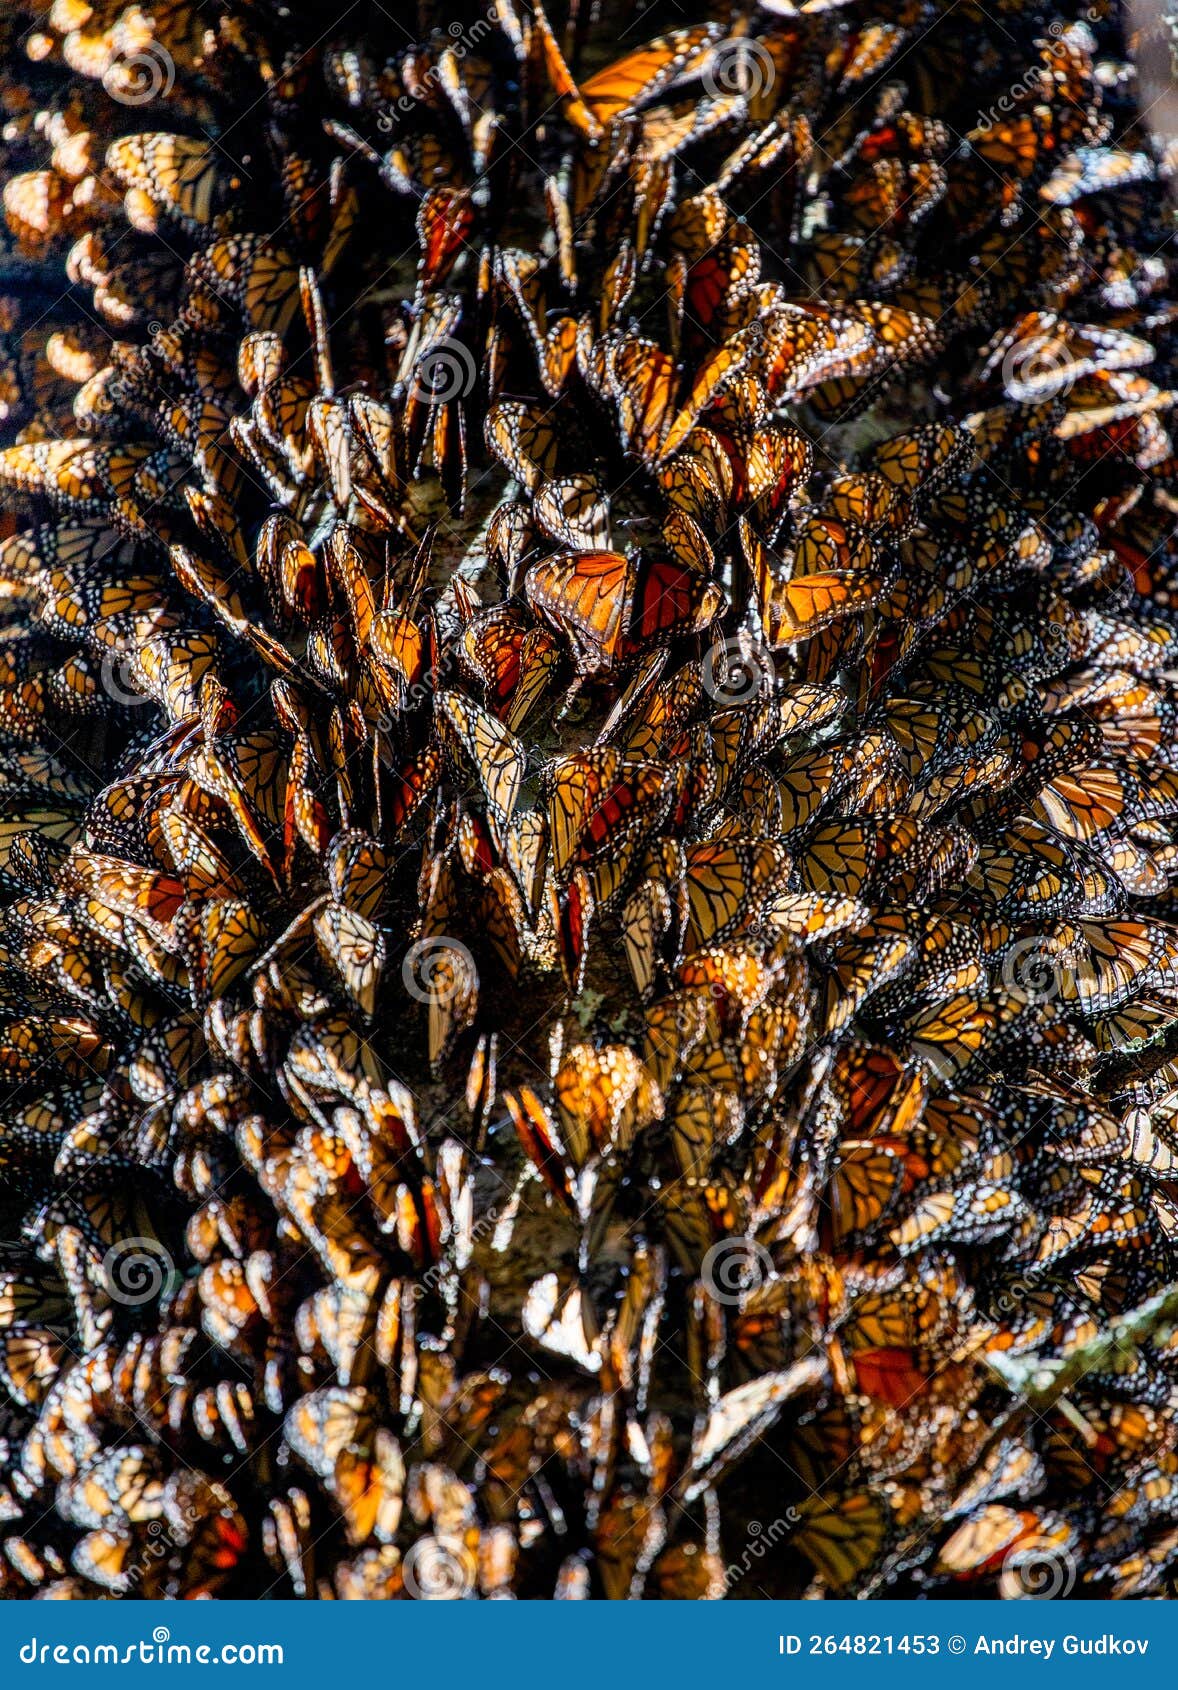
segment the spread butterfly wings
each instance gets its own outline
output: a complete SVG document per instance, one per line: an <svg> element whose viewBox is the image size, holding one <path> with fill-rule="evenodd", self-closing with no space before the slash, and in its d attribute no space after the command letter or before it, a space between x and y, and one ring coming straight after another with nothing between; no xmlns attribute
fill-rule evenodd
<svg viewBox="0 0 1178 1690"><path fill-rule="evenodd" d="M992 1007L965 994L958 994L945 1002L918 1013L907 1025L912 1054L928 1066L932 1073L942 1078L951 1079L963 1073L983 1049L996 1025L996 1016Z"/></svg>
<svg viewBox="0 0 1178 1690"><path fill-rule="evenodd" d="M115 445L79 439L36 442L0 449L0 479L25 491L42 493L55 504L96 514L109 502L130 497L152 449L143 442Z"/></svg>
<svg viewBox="0 0 1178 1690"><path fill-rule="evenodd" d="M745 518L741 519L741 540L752 574L764 636L773 650L809 639L840 619L868 607L888 591L891 577L874 566L873 548L845 525L832 519L814 519L794 554L795 572L788 573L773 561L770 550L755 534Z"/></svg>
<svg viewBox="0 0 1178 1690"><path fill-rule="evenodd" d="M26 1408L35 1408L40 1404L67 1355L67 1350L51 1330L27 1325L9 1327L0 1334L0 1380L15 1402Z"/></svg>
<svg viewBox="0 0 1178 1690"><path fill-rule="evenodd" d="M521 401L500 400L488 410L485 429L488 446L503 465L525 488L534 493L544 481L550 481L556 474L558 455L558 438L556 430L545 411Z"/></svg>
<svg viewBox="0 0 1178 1690"><path fill-rule="evenodd" d="M1151 179L1156 168L1147 153L1129 152L1118 147L1078 147L1066 157L1039 189L1039 198L1052 205L1068 205L1088 195L1117 189L1135 181Z"/></svg>
<svg viewBox="0 0 1178 1690"><path fill-rule="evenodd" d="M720 589L694 567L674 557L584 551L558 555L531 567L524 586L531 605L571 641L579 670L584 673L608 669L625 659L637 656L645 645L703 630L715 619L724 601Z"/></svg>
<svg viewBox="0 0 1178 1690"><path fill-rule="evenodd" d="M1078 840L1091 840L1115 823L1124 808L1126 793L1121 776L1115 768L1097 764L1063 771L1042 788L1031 809L1032 815L1046 822L1062 836Z"/></svg>
<svg viewBox="0 0 1178 1690"><path fill-rule="evenodd" d="M904 1176L904 1163L892 1148L866 1141L844 1143L839 1150L830 1182L829 1197L833 1235L836 1245L843 1245L851 1235L866 1232L885 1216L898 1196Z"/></svg>
<svg viewBox="0 0 1178 1690"><path fill-rule="evenodd" d="M488 817L495 837L501 849L522 787L526 766L526 753L523 746L501 722L459 694L450 692L440 695L437 702L437 716L443 740L452 753L473 767L485 797Z"/></svg>
<svg viewBox="0 0 1178 1690"><path fill-rule="evenodd" d="M686 903L685 949L689 953L734 931L744 921L755 917L764 901L784 880L789 860L781 847L769 844L742 843L700 844L687 850L683 886Z"/></svg>
<svg viewBox="0 0 1178 1690"><path fill-rule="evenodd" d="M883 1495L866 1490L852 1490L841 1496L836 1493L814 1495L798 1506L798 1525L791 1541L813 1564L819 1577L833 1590L842 1593L853 1590L858 1579L879 1561L891 1537L891 1512Z"/></svg>
<svg viewBox="0 0 1178 1690"><path fill-rule="evenodd" d="M652 99L679 76L698 66L708 50L723 33L718 24L706 24L672 32L623 57L580 84L580 97L599 126L606 127L616 118Z"/></svg>
<svg viewBox="0 0 1178 1690"><path fill-rule="evenodd" d="M644 560L636 572L630 599L627 639L634 648L665 640L677 635L702 632L716 619L724 605L723 593L717 585L703 577L698 560L686 561L681 557L656 557Z"/></svg>
<svg viewBox="0 0 1178 1690"><path fill-rule="evenodd" d="M681 404L678 397L681 387L676 360L652 342L627 338L611 349L610 366L623 437L631 449L653 467L671 458L684 446L701 413L748 364L757 338L747 330L709 353L698 369Z"/></svg>
<svg viewBox="0 0 1178 1690"><path fill-rule="evenodd" d="M140 194L194 231L209 225L213 212L214 191L218 182L218 151L208 143L178 134L152 133L127 136L109 146L105 160L113 175L132 193Z"/></svg>
<svg viewBox="0 0 1178 1690"><path fill-rule="evenodd" d="M1075 1004L1086 1015L1106 1014L1118 1008L1172 971L1173 942L1166 930L1152 923L1129 918L1104 922L1082 920L1077 923L1077 942L1064 951L1059 960L1058 973L1061 1002Z"/></svg>
<svg viewBox="0 0 1178 1690"><path fill-rule="evenodd" d="M593 864L606 854L617 855L659 824L669 807L672 795L668 775L654 764L629 760L613 749L594 753L582 753L561 762L551 772L548 808L553 872L563 879L575 863Z"/></svg>
<svg viewBox="0 0 1178 1690"><path fill-rule="evenodd" d="M571 638L580 661L608 666L620 656L626 629L627 597L633 574L631 560L616 552L586 552L559 555L529 570L525 589L530 603Z"/></svg>

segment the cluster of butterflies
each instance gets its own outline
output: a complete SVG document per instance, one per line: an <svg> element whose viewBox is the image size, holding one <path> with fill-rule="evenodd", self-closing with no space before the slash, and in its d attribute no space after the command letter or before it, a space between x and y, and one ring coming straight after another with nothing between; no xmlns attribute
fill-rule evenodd
<svg viewBox="0 0 1178 1690"><path fill-rule="evenodd" d="M1178 1222L1178 561L1168 154L1139 121L1136 75L1115 9L930 0L769 0L693 25L620 6L418 7L423 35L323 6L110 4L6 15L0 322L0 1590L11 1596L578 1597L1019 1594L1020 1568L1054 1556L1079 1595L1172 1595L1178 1578L1178 1345L1172 1301ZM739 1550L771 1518L789 1523L750 1572Z"/></svg>

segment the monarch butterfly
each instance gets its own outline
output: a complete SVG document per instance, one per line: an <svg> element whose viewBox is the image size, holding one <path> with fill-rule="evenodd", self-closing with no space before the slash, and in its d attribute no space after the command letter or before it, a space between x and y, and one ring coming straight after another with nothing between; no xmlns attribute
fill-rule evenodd
<svg viewBox="0 0 1178 1690"><path fill-rule="evenodd" d="M891 983L913 960L914 944L903 917L885 916L826 948L825 959L833 972L826 986L824 1005L825 1026L828 1032L840 1031L876 991Z"/></svg>
<svg viewBox="0 0 1178 1690"><path fill-rule="evenodd" d="M76 1475L63 1481L61 1504L64 1516L82 1527L99 1528L110 1522L138 1524L159 1517L162 1510L163 1484L151 1446L132 1445L103 1455L80 1469Z"/></svg>
<svg viewBox="0 0 1178 1690"><path fill-rule="evenodd" d="M542 481L552 480L556 472L558 457L558 436L544 411L523 402L500 400L488 411L485 428L488 447L515 478L531 492L535 492Z"/></svg>
<svg viewBox="0 0 1178 1690"><path fill-rule="evenodd" d="M867 1231L886 1215L899 1193L903 1175L903 1163L890 1148L878 1147L869 1140L860 1143L848 1142L841 1147L832 1173L829 1196L833 1234L836 1245L841 1244L851 1235Z"/></svg>
<svg viewBox="0 0 1178 1690"><path fill-rule="evenodd" d="M787 1402L815 1384L821 1375L821 1364L805 1359L790 1369L774 1372L728 1391L711 1407L705 1423L693 1441L689 1465L677 1488L686 1502L696 1498L709 1482L719 1482L747 1449L767 1432L782 1412Z"/></svg>
<svg viewBox="0 0 1178 1690"><path fill-rule="evenodd" d="M960 1578L976 1578L991 1575L1004 1565L1011 1553L1022 1540L1033 1537L1038 1542L1039 1519L1034 1512L991 1503L976 1511L950 1535L937 1553L940 1565Z"/></svg>
<svg viewBox="0 0 1178 1690"><path fill-rule="evenodd" d="M593 552L609 551L608 503L598 482L591 476L581 474L544 482L537 491L533 506L536 521L549 537L565 550Z"/></svg>
<svg viewBox="0 0 1178 1690"><path fill-rule="evenodd" d="M579 84L580 99L599 129L604 129L621 114L655 98L664 87L701 61L723 32L717 24L706 24L669 33L624 56Z"/></svg>
<svg viewBox="0 0 1178 1690"><path fill-rule="evenodd" d="M238 310L247 326L257 331L284 335L300 305L298 271L290 254L258 235L242 234L228 236L216 241L199 253L194 261L194 272L216 296L224 298Z"/></svg>
<svg viewBox="0 0 1178 1690"><path fill-rule="evenodd" d="M117 915L125 915L147 927L157 938L166 943L171 936L172 925L187 893L183 882L174 875L134 867L119 860L79 850L72 855L67 870L69 881L80 894L91 894L93 899L101 901L101 909ZM89 908L101 931L106 922L95 903Z"/></svg>
<svg viewBox="0 0 1178 1690"><path fill-rule="evenodd" d="M51 1330L30 1326L13 1325L0 1334L0 1379L15 1402L26 1408L36 1408L43 1399L48 1386L56 1376L68 1351Z"/></svg>
<svg viewBox="0 0 1178 1690"><path fill-rule="evenodd" d="M861 1574L878 1561L891 1537L892 1523L889 1505L883 1496L868 1490L851 1490L842 1495L818 1494L802 1502L798 1507L799 1522L791 1541L812 1563L820 1578L835 1591L849 1589Z"/></svg>
<svg viewBox="0 0 1178 1690"><path fill-rule="evenodd" d="M182 135L156 132L122 137L107 149L106 166L134 200L141 196L177 220L192 234L213 222L215 193L220 185L228 192L241 185L232 178L219 182L218 153L209 143Z"/></svg>
<svg viewBox="0 0 1178 1690"><path fill-rule="evenodd" d="M1054 205L1069 205L1088 195L1114 191L1132 182L1151 179L1154 173L1154 165L1147 154L1108 146L1088 147L1080 146L1070 153L1038 190L1040 199Z"/></svg>
<svg viewBox="0 0 1178 1690"><path fill-rule="evenodd" d="M945 1077L965 1071L982 1048L997 1023L994 1008L961 992L945 1002L920 1013L908 1024L912 1053L935 1073Z"/></svg>
<svg viewBox="0 0 1178 1690"><path fill-rule="evenodd" d="M488 819L497 842L501 847L522 786L526 765L526 754L512 733L493 717L456 693L447 692L437 695L435 714L442 742L452 754L472 766L486 799Z"/></svg>
<svg viewBox="0 0 1178 1690"><path fill-rule="evenodd" d="M783 646L811 637L837 619L868 605L887 591L888 577L872 567L873 553L870 545L834 519L814 519L803 532L794 553L792 574L780 576L775 569L767 548L756 537L746 519L741 518L741 539L753 573L763 632L771 647Z"/></svg>
<svg viewBox="0 0 1178 1690"><path fill-rule="evenodd" d="M625 845L631 852L641 838L658 826L670 805L671 793L667 776L654 765L624 758L616 749L578 755L558 763L549 776L550 796L548 806L551 858L554 873L561 879L576 862L591 865L606 853L617 856Z"/></svg>
<svg viewBox="0 0 1178 1690"><path fill-rule="evenodd" d="M688 954L735 931L743 921L753 921L766 898L784 882L788 860L782 849L769 843L757 844L750 842L703 844L687 849L682 890L687 904L683 944Z"/></svg>
<svg viewBox="0 0 1178 1690"><path fill-rule="evenodd" d="M654 467L672 457L686 442L701 413L746 366L759 340L750 329L735 335L706 356L695 373L683 404L678 403L675 361L653 343L632 338L621 338L609 351L610 382L617 400L622 437L629 448Z"/></svg>
<svg viewBox="0 0 1178 1690"><path fill-rule="evenodd" d="M431 290L444 280L468 235L473 222L474 214L469 191L465 189L436 187L425 194L417 211L417 233L420 250L419 265L419 281L423 290Z"/></svg>
<svg viewBox="0 0 1178 1690"><path fill-rule="evenodd" d="M797 866L799 889L854 898L860 896L874 883L880 873L895 871L904 858L921 840L920 828L910 819L878 820L868 818L855 822L837 819L822 823L811 832Z"/></svg>
<svg viewBox="0 0 1178 1690"><path fill-rule="evenodd" d="M587 672L613 666L624 658L636 655L646 643L702 630L714 620L724 601L719 587L701 577L696 569L672 559L587 551L558 555L531 568L525 584L529 602L571 641L578 666Z"/></svg>
<svg viewBox="0 0 1178 1690"><path fill-rule="evenodd" d="M530 1087L522 1087L517 1091L505 1091L504 1100L523 1148L553 1193L572 1209L574 1205L568 1171L564 1158L564 1147L557 1135L555 1126L545 1105Z"/></svg>
<svg viewBox="0 0 1178 1690"><path fill-rule="evenodd" d="M63 440L8 447L0 452L0 479L25 491L43 493L53 502L83 512L99 513L108 502L127 497L152 451L149 445L140 442L118 447L84 440Z"/></svg>

